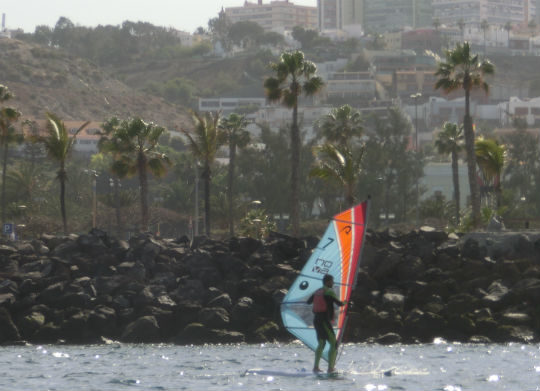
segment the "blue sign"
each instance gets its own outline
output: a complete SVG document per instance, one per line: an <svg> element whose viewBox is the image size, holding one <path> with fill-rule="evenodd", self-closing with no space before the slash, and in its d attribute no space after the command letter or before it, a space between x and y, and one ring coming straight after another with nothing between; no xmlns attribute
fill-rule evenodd
<svg viewBox="0 0 540 391"><path fill-rule="evenodd" d="M13 233L13 229L14 227L13 223L4 223L3 226L3 232L5 235L9 235Z"/></svg>

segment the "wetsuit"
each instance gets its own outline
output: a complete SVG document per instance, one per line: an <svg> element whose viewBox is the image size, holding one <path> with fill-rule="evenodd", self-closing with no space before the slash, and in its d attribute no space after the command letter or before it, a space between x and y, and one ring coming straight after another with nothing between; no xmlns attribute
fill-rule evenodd
<svg viewBox="0 0 540 391"><path fill-rule="evenodd" d="M327 340L330 344L329 357L329 368L333 369L334 367L337 351L337 343L335 334L332 325L334 317L334 304L343 307L344 303L338 300L334 291L330 287L324 286L316 291L307 301L308 304L313 304L314 319L313 323L317 334L318 346L315 352L315 363L314 368L318 368L321 356Z"/></svg>

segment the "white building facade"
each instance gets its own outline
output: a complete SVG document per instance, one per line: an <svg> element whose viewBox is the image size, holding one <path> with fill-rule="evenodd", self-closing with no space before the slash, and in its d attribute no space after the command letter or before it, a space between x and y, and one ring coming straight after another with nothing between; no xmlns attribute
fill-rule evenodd
<svg viewBox="0 0 540 391"><path fill-rule="evenodd" d="M296 5L287 0L274 0L264 5L263 0L259 0L255 3L245 1L243 6L237 7L229 7L225 8L225 13L232 23L236 23L242 21L249 21L257 23L267 31L273 31L292 30L293 27L298 26L308 29L317 30L317 8L315 7Z"/></svg>

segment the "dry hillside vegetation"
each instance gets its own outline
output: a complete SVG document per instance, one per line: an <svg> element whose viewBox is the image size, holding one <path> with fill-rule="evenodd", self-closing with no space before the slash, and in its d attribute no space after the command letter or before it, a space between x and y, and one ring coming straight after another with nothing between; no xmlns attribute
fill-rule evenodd
<svg viewBox="0 0 540 391"><path fill-rule="evenodd" d="M98 67L82 59L75 58L62 51L35 45L12 39L0 39L0 83L8 86L16 97L9 103L20 110L25 118L42 119L47 111L53 112L66 120L90 120L100 122L112 116L123 118L138 116L148 121L171 128L188 125L185 108L175 107L162 99L136 90L113 78Z"/></svg>

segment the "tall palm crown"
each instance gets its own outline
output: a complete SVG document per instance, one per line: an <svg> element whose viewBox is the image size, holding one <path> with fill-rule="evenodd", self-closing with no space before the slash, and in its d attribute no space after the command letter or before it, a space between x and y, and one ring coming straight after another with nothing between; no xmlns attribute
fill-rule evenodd
<svg viewBox="0 0 540 391"><path fill-rule="evenodd" d="M48 156L53 160L59 163L60 166L57 172L57 178L60 183L60 205L63 223L64 233L67 233L67 221L65 203L65 184L67 180L66 163L78 134L89 124L89 121L80 126L71 136L63 121L56 115L52 113L47 113L46 135L38 135L34 137L34 141L41 143L44 147Z"/></svg>
<svg viewBox="0 0 540 391"><path fill-rule="evenodd" d="M497 140L492 139L478 138L475 143L475 149L478 165L480 168L484 181L484 185L492 189L496 195L498 207L500 204L501 182L502 174L506 158L506 146L499 144Z"/></svg>
<svg viewBox="0 0 540 391"><path fill-rule="evenodd" d="M229 146L228 186L227 192L228 208L228 213L229 233L231 237L234 236L233 199L234 194L233 189L234 179L235 175L234 174L236 163L236 155L237 147L242 148L248 144L250 140L250 133L246 131L247 121L244 115L233 113L222 121L222 128L226 135L226 141Z"/></svg>
<svg viewBox="0 0 540 391"><path fill-rule="evenodd" d="M181 130L187 138L189 147L195 157L203 163L203 169L201 176L205 185L204 191L205 213L205 225L206 235L210 237L211 233L210 203L211 183L211 166L215 160L218 151L225 141L224 133L220 130L221 118L219 113L215 114L209 113L202 115L196 112L192 112L192 118L194 125L192 132L182 129Z"/></svg>
<svg viewBox="0 0 540 391"><path fill-rule="evenodd" d="M315 152L318 158L317 165L310 171L310 175L329 180L333 180L339 183L344 187L345 193L345 200L348 206L352 207L355 202L354 191L360 175L362 166L363 148L358 152L354 151L346 145L339 146L329 143L327 143L315 148Z"/></svg>
<svg viewBox="0 0 540 391"><path fill-rule="evenodd" d="M275 72L275 76L271 76L264 81L264 86L267 98L272 102L281 102L284 106L293 109L292 117L291 132L291 217L292 231L293 235L298 235L300 218L299 213L300 206L299 183L300 145L300 134L298 126L298 99L302 94L309 96L316 94L323 87L323 81L320 77L316 76L316 67L314 63L305 59L303 51L283 52L278 62L270 64L271 69Z"/></svg>
<svg viewBox="0 0 540 391"><path fill-rule="evenodd" d="M102 127L104 131L99 143L100 152L109 153L113 156L112 172L121 178L126 177L138 176L140 188L141 224L140 229L145 232L149 227L148 186L148 173L159 178L164 176L171 163L169 157L158 150L160 137L167 132L165 128L151 123L147 123L138 117L121 121L115 118L110 118Z"/></svg>
<svg viewBox="0 0 540 391"><path fill-rule="evenodd" d="M494 74L494 67L492 63L487 60L480 60L478 56L471 54L469 43L465 43L456 45L455 49L446 51L446 61L439 63L435 75L439 77L435 85L435 89L442 89L446 94L463 88L465 95L465 102L464 129L466 153L467 157L469 183L472 202L473 218L473 223L476 227L480 222L480 195L476 179L476 158L474 148L474 131L470 114L470 92L475 89L483 89L487 95L489 91L489 86L485 80L485 76Z"/></svg>
<svg viewBox="0 0 540 391"><path fill-rule="evenodd" d="M460 189L459 182L458 159L458 155L463 149L463 143L464 137L463 132L463 128L454 123L446 122L443 126L443 131L439 133L435 142L435 146L440 154L451 155L451 162L453 179L455 210L455 218L456 224L459 224L460 218Z"/></svg>
<svg viewBox="0 0 540 391"><path fill-rule="evenodd" d="M328 141L340 145L346 145L354 138L358 138L362 136L363 130L363 120L361 114L350 106L348 105L344 105L337 108L333 108L330 113L326 115L320 120L318 122L322 136Z"/></svg>

